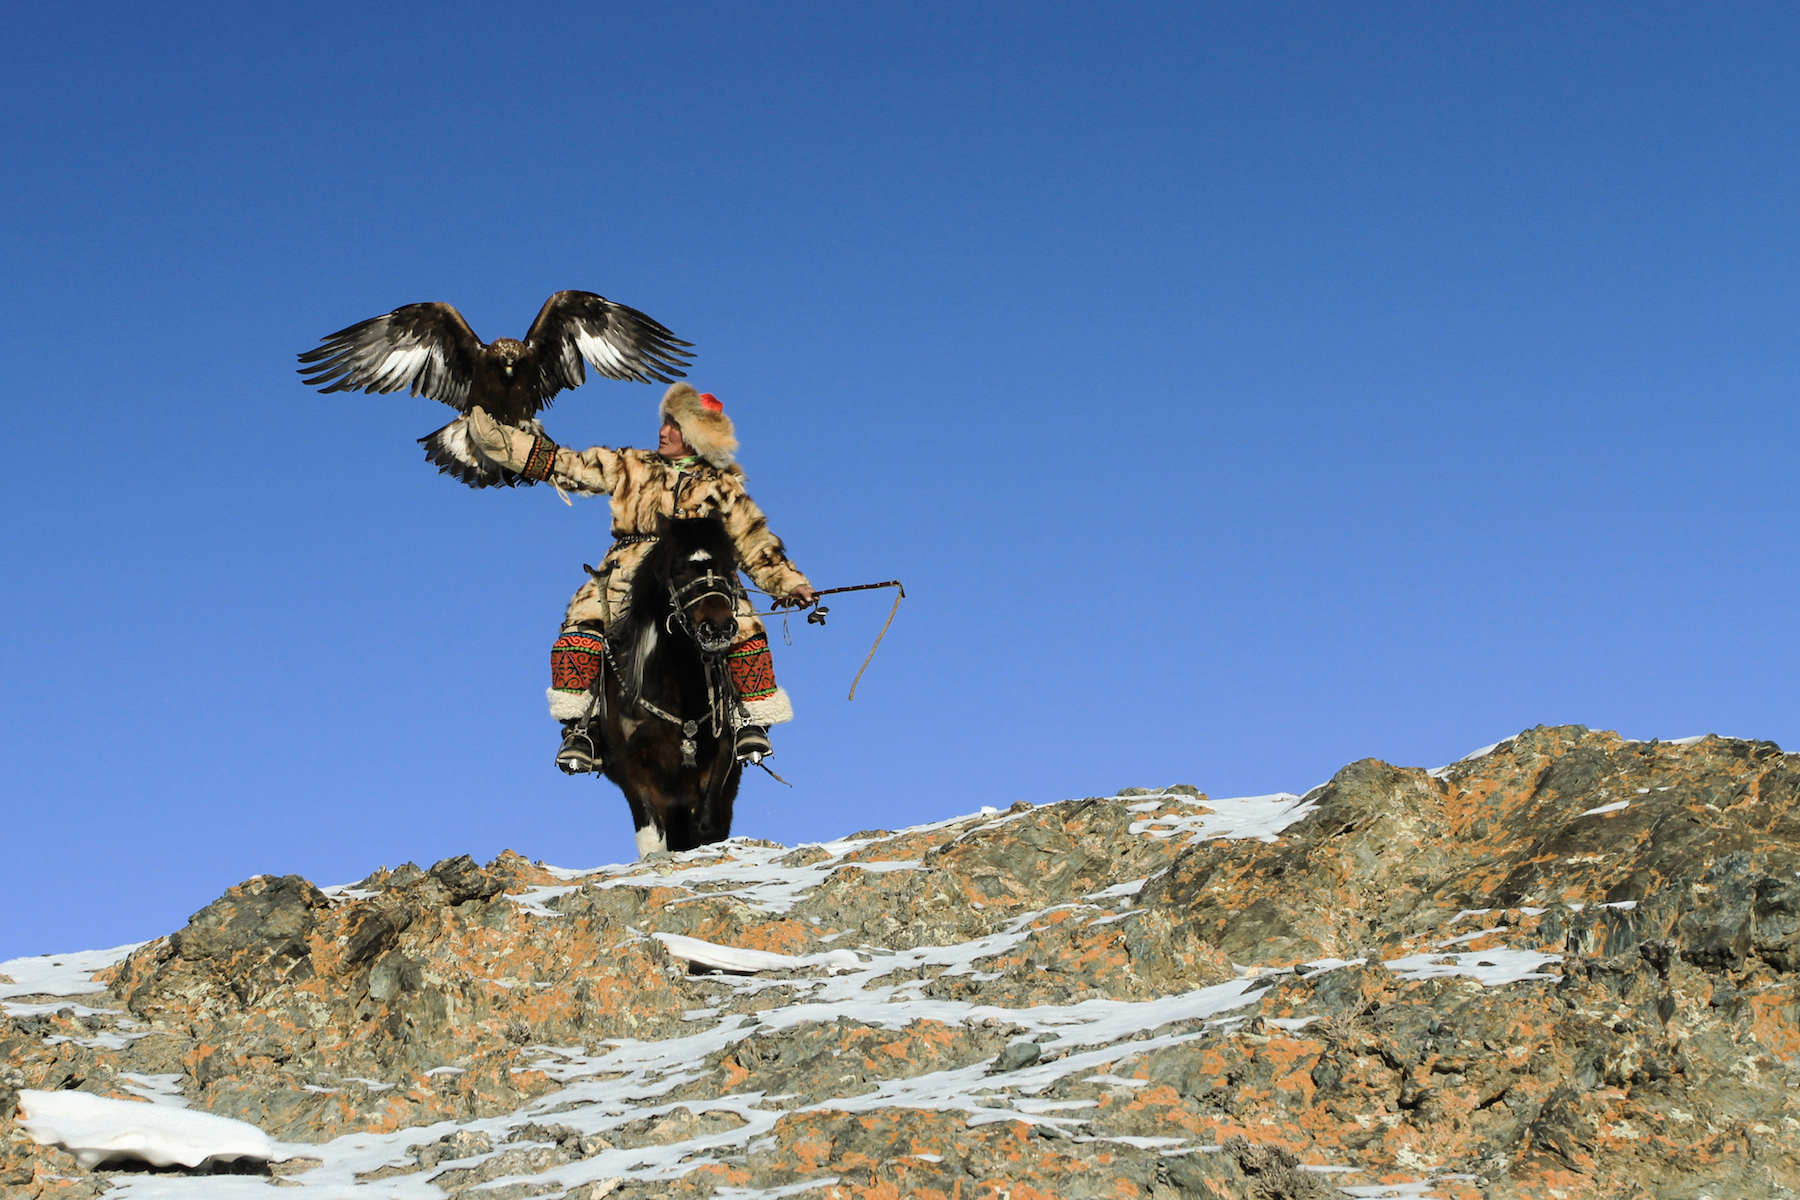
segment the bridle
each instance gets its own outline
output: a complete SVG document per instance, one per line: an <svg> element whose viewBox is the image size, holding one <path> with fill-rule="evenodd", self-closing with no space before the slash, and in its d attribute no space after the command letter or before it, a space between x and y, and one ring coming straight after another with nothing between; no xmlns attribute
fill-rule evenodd
<svg viewBox="0 0 1800 1200"><path fill-rule="evenodd" d="M688 611L702 600L716 596L726 601L735 611L739 601L746 599L746 590L734 571L723 575L716 572L709 566L704 575L678 587L671 582L666 584L672 611L667 619L667 623L677 623L693 639L703 655L711 657L704 647Z"/></svg>
<svg viewBox="0 0 1800 1200"><path fill-rule="evenodd" d="M678 625L694 644L702 660L708 692L708 711L705 720L713 737L723 739L733 711L745 719L749 711L731 683L724 653L730 644L716 651L706 650L689 610L711 596L723 599L735 610L747 594L735 571L721 574L709 566L705 574L680 585L664 580L671 608L664 624L671 634ZM680 746L683 766L697 766L697 745L694 739L702 723L671 713L643 697L641 679L642 661L635 663L639 677L636 686L624 699L625 708L638 707L648 714L680 728L683 736ZM629 677L620 670L612 651L611 638L601 639L606 662L623 686Z"/></svg>

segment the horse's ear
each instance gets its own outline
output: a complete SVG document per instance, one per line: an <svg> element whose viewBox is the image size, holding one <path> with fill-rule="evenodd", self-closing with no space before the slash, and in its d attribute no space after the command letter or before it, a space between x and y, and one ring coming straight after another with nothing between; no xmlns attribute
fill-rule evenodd
<svg viewBox="0 0 1800 1200"><path fill-rule="evenodd" d="M673 523L673 518L666 514L657 514L655 522L655 527L654 532L659 536L663 536L667 535Z"/></svg>

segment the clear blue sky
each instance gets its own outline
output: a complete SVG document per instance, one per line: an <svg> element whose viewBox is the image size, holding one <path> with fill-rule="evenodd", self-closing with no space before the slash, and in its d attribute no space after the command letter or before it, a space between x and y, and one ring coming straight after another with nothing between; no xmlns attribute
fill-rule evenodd
<svg viewBox="0 0 1800 1200"><path fill-rule="evenodd" d="M647 311L699 347L693 377L737 418L751 489L818 586L901 577L912 595L852 704L843 693L885 612L884 598L842 598L827 630L796 626L776 665L798 708L773 762L797 787L747 780L735 832L794 843L998 805L1189 781L1216 795L1304 789L1361 756L1430 767L1532 724L1578 722L1648 739L1713 731L1798 744L1795 509L1800 10L1790 5L1537 4L20 6L0 47L0 344L9 467L0 478L0 830L6 880L0 958L143 939L173 929L228 885L262 872L344 883L380 865L505 849L578 867L632 856L627 808L611 785L559 776L542 693L560 609L607 541L603 501L564 506L549 489L473 493L434 474L413 442L451 415L425 399L314 394L296 378L294 356L325 333L414 300L453 302L483 337L520 336L548 292L588 288ZM547 425L565 444L644 444L654 436L656 389L599 380L558 400Z"/></svg>

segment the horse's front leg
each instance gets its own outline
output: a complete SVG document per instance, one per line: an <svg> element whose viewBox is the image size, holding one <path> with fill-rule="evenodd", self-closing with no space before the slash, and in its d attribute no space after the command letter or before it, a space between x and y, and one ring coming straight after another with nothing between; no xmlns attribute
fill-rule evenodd
<svg viewBox="0 0 1800 1200"><path fill-rule="evenodd" d="M668 849L666 832L658 827L654 820L647 820L636 828L635 833L636 846L641 859L653 853L664 852Z"/></svg>
<svg viewBox="0 0 1800 1200"><path fill-rule="evenodd" d="M697 797L694 824L697 844L704 845L727 840L730 836L735 797L741 780L741 766L735 756L732 739L727 737L719 740L705 772L697 778L695 789Z"/></svg>
<svg viewBox="0 0 1800 1200"><path fill-rule="evenodd" d="M636 834L640 855L658 851L682 852L693 849L705 841L696 835L696 796L692 790L693 769L679 766L681 734L675 727L661 726L633 753L637 768L636 795L646 819L639 822Z"/></svg>
<svg viewBox="0 0 1800 1200"><path fill-rule="evenodd" d="M653 801L661 799L652 782L642 779L629 779L620 781L632 815L636 846L640 858L652 853L668 850L666 828ZM632 774L628 767L622 774Z"/></svg>
<svg viewBox="0 0 1800 1200"><path fill-rule="evenodd" d="M656 765L643 745L632 746L643 725L639 719L622 717L622 698L614 687L609 687L609 711L607 723L606 774L620 789L628 802L633 821L635 842L640 857L668 849L666 814L668 800Z"/></svg>
<svg viewBox="0 0 1800 1200"><path fill-rule="evenodd" d="M636 776L630 788L625 789L632 811L635 841L640 858L670 849L670 799L656 772L639 762L631 770Z"/></svg>

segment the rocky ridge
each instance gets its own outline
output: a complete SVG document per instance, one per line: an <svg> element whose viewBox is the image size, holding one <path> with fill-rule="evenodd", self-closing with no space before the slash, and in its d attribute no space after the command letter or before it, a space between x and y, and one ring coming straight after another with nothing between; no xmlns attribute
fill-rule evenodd
<svg viewBox="0 0 1800 1200"><path fill-rule="evenodd" d="M1013 809L791 849L743 838L698 852L579 874L512 856L379 871L353 886L323 890L296 876L253 878L101 973L105 992L8 998L0 1025L0 1195L238 1195L255 1180L82 1168L59 1149L35 1145L12 1120L19 1088L70 1089L196 1108L253 1122L289 1146L262 1184L383 1197L1064 1197L1620 1197L1789 1197L1800 1189L1800 759L1765 741L1635 742L1578 727L1538 728L1437 772L1355 762L1309 794L1219 801L1180 787Z"/></svg>

